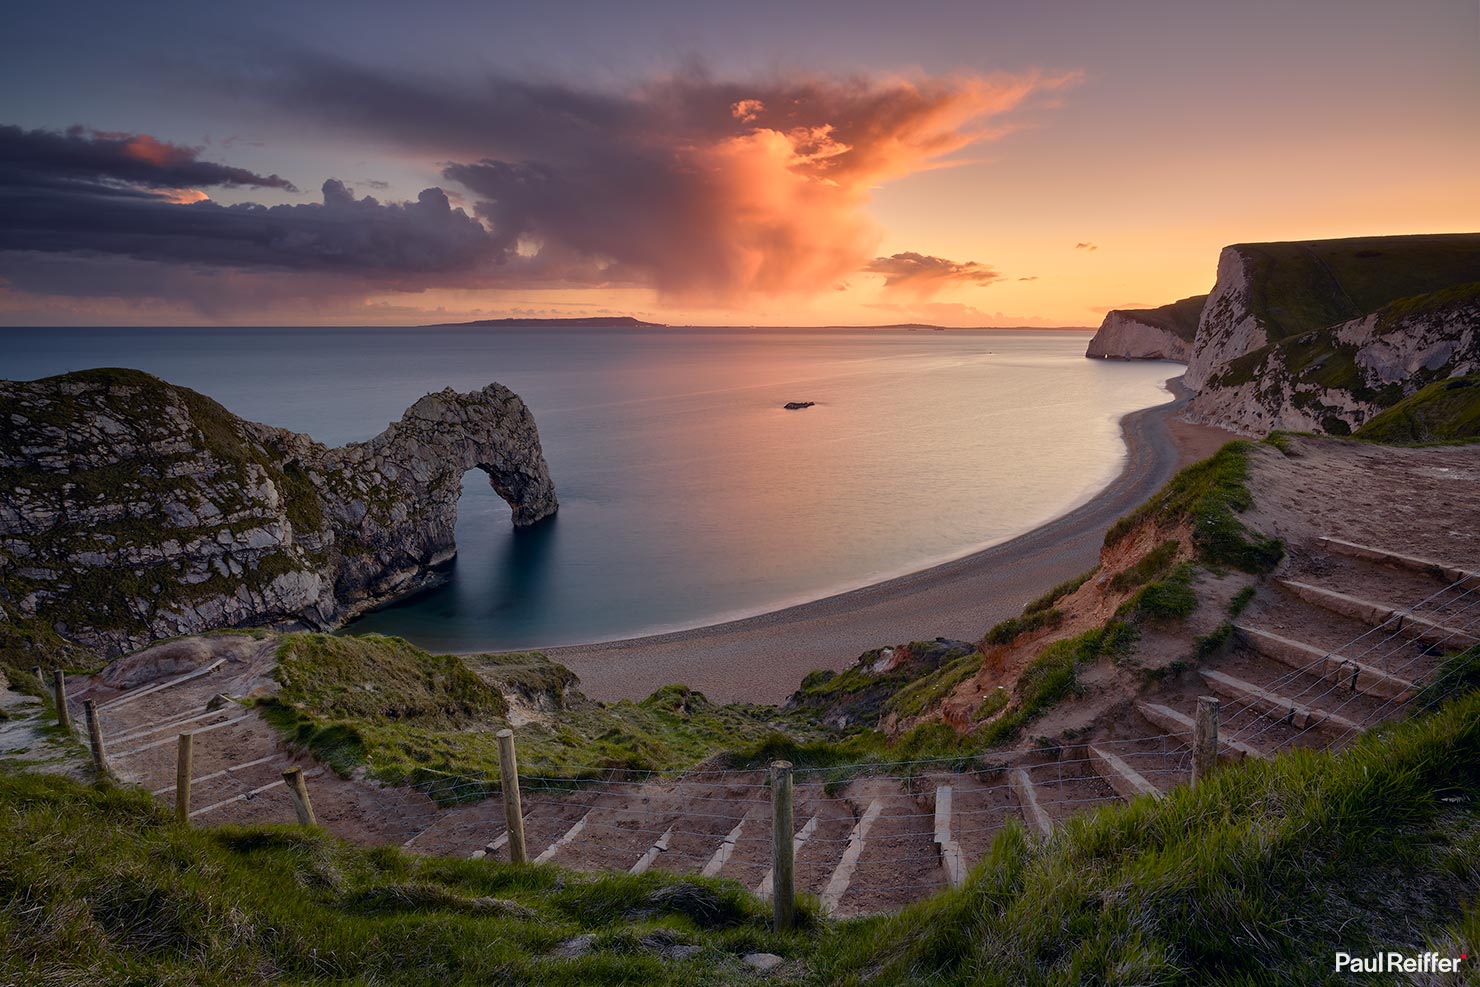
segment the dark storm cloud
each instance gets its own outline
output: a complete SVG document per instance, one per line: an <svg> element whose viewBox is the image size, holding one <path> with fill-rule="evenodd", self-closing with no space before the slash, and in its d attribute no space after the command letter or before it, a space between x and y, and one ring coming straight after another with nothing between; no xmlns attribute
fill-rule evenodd
<svg viewBox="0 0 1480 987"><path fill-rule="evenodd" d="M7 185L51 186L72 183L112 183L156 189L184 189L204 187L245 186L296 191L292 183L276 175L262 176L241 168L199 160L199 149L168 143L145 134L100 132L75 126L65 131L27 130L14 126L0 126L0 183Z"/></svg>
<svg viewBox="0 0 1480 987"><path fill-rule="evenodd" d="M283 62L253 80L276 111L299 115L316 126L363 135L448 161L443 176L475 193L475 211L490 227L504 252L520 241L614 263L666 294L716 301L750 294L825 290L869 263L881 235L865 209L878 184L939 164L950 154L1004 132L1001 119L1036 94L1073 81L1036 75L873 80L787 76L746 83L717 81L693 71L609 95L553 83L494 77L476 86L400 75L307 54Z"/></svg>
<svg viewBox="0 0 1480 987"><path fill-rule="evenodd" d="M495 250L486 229L460 209L452 209L440 189L426 189L414 203L381 203L371 197L356 199L338 180L324 182L322 203L267 206L249 203L225 206L206 200L181 205L137 191L101 187L49 189L0 187L0 250L108 253L150 260L354 273L411 274L466 269L492 257Z"/></svg>
<svg viewBox="0 0 1480 987"><path fill-rule="evenodd" d="M139 134L107 134L73 128L66 132L21 129L0 126L0 250L111 255L188 264L413 276L469 269L494 257L497 249L481 223L460 209L453 209L441 189L427 189L412 203L382 203L371 197L358 199L339 181L324 182L321 203L265 206L251 203L221 205L209 200L200 188L247 186L294 190L288 180L198 159L198 151Z"/></svg>

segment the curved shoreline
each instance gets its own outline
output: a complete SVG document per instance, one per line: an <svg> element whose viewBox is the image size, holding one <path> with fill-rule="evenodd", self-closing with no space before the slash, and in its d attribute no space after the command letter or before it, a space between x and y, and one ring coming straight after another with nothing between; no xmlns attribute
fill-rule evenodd
<svg viewBox="0 0 1480 987"><path fill-rule="evenodd" d="M1085 504L1008 541L929 568L784 609L701 627L642 637L541 649L546 655L576 671L588 696L605 700L643 698L662 685L680 681L718 701L780 702L792 693L806 673L817 668L842 669L870 648L939 636L975 640L996 622L1014 614L1048 587L1083 572L1097 561L1104 532L1116 519L1148 498L1181 466L1202 457L1233 436L1220 430L1184 424L1174 418L1191 397L1177 376L1166 381L1174 401L1126 414L1120 421L1128 456L1120 474Z"/></svg>

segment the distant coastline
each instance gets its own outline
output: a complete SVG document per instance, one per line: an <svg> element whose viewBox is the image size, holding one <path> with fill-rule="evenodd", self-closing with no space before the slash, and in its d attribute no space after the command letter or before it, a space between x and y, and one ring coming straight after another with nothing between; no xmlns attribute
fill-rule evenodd
<svg viewBox="0 0 1480 987"><path fill-rule="evenodd" d="M947 326L925 323L907 323L848 325L840 324L780 326L708 324L701 325L653 323L626 316L604 316L572 318L506 318L427 324L406 328L605 328L628 329L803 329L853 331L876 330L943 331L1020 331L1053 332L1061 331L1094 332L1094 326Z"/></svg>

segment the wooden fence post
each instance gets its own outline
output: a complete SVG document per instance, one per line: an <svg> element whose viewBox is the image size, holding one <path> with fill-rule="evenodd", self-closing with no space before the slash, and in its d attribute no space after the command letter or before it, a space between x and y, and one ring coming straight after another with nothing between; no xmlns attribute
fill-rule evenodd
<svg viewBox="0 0 1480 987"><path fill-rule="evenodd" d="M180 733L178 739L176 795L176 819L181 824L188 824L190 811L193 747L193 733Z"/></svg>
<svg viewBox="0 0 1480 987"><path fill-rule="evenodd" d="M295 765L283 772L283 778L286 783L298 821L301 825L308 826L316 825L316 821L310 800L305 779L301 767Z"/></svg>
<svg viewBox="0 0 1480 987"><path fill-rule="evenodd" d="M108 769L100 721L94 700L88 699L83 702L86 722L95 770L98 776L106 776Z"/></svg>
<svg viewBox="0 0 1480 987"><path fill-rule="evenodd" d="M1217 697L1203 696L1197 700L1193 742L1192 784L1211 776L1218 764L1218 728L1220 701Z"/></svg>
<svg viewBox="0 0 1480 987"><path fill-rule="evenodd" d="M57 710L58 724L66 731L71 731L71 722L66 697L65 674L61 668L53 669L53 687L54 699Z"/></svg>
<svg viewBox="0 0 1480 987"><path fill-rule="evenodd" d="M43 689L46 687L47 683L41 665L33 665L32 672Z"/></svg>
<svg viewBox="0 0 1480 987"><path fill-rule="evenodd" d="M511 862L518 864L526 863L527 855L522 816L522 808L513 731L505 728L497 733L502 792L508 837L508 844Z"/></svg>
<svg viewBox="0 0 1480 987"><path fill-rule="evenodd" d="M787 761L776 761L771 766L771 796L773 807L772 835L773 877L772 899L774 924L777 931L791 928L795 918L793 793L792 776L793 764Z"/></svg>

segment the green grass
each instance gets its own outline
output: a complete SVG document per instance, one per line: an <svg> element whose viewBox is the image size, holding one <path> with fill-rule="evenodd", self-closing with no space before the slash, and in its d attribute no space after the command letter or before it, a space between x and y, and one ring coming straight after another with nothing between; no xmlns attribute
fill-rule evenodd
<svg viewBox="0 0 1480 987"><path fill-rule="evenodd" d="M1023 614L1028 615L1051 609L1062 599L1070 595L1076 591L1098 572L1100 566L1096 565L1078 576L1062 582L1055 586L1038 598L1030 602L1024 607Z"/></svg>
<svg viewBox="0 0 1480 987"><path fill-rule="evenodd" d="M1315 330L1383 309L1399 300L1436 293L1480 279L1480 234L1440 234L1417 236L1372 237L1237 245L1254 271L1250 307L1263 319L1272 341Z"/></svg>
<svg viewBox="0 0 1480 987"><path fill-rule="evenodd" d="M739 956L758 949L798 958L813 949L819 922L812 905L804 902L803 930L778 936L768 930L768 909L734 883L661 875L578 875L555 868L412 857L393 849L365 849L344 844L320 832L276 827L190 829L174 826L148 794L84 786L52 777L0 774L0 982L60 985L164 984L208 987L273 982L328 984L674 985L744 982ZM583 958L552 958L559 943L583 934L595 935L594 949ZM699 954L683 962L664 957L674 945L698 946Z"/></svg>
<svg viewBox="0 0 1480 987"><path fill-rule="evenodd" d="M772 706L712 703L703 694L679 685L665 686L640 702L595 703L577 693L575 675L537 652L471 656L433 655L399 638L378 635L338 636L308 633L287 635L279 649L279 695L260 704L265 716L290 740L346 775L361 767L385 783L415 785L437 799L487 796L499 774L496 732L510 725L510 698L519 702L533 719L514 728L522 764L531 772L578 779L611 768L681 770L724 750L743 749L781 732L803 742L828 736L806 713L786 714Z"/></svg>
<svg viewBox="0 0 1480 987"><path fill-rule="evenodd" d="M1184 468L1145 503L1113 524L1105 536L1105 546L1113 546L1143 524L1154 524L1164 530L1184 521L1191 527L1191 538L1201 560L1210 565L1230 567L1253 573L1270 572L1284 555L1282 542L1250 531L1236 515L1252 506L1252 495L1247 485L1251 444L1245 441L1230 442L1211 457Z"/></svg>
<svg viewBox="0 0 1480 987"><path fill-rule="evenodd" d="M828 939L814 967L818 981L832 985L968 985L986 987L1152 984L1176 987L1346 984L1331 972L1336 949L1364 955L1379 949L1419 950L1434 939L1463 945L1477 928L1474 889L1480 885L1480 830L1480 694L1472 693L1432 717L1381 731L1340 756L1305 751L1226 769L1195 789L1178 788L1163 803L1145 799L1074 819L1046 843L1031 842L1016 823L999 836L966 885L892 916L854 924Z"/></svg>
<svg viewBox="0 0 1480 987"><path fill-rule="evenodd" d="M1114 576L1110 581L1110 587L1119 593L1142 585L1159 576L1168 569L1180 548L1180 544L1173 539L1161 543L1139 561Z"/></svg>
<svg viewBox="0 0 1480 987"><path fill-rule="evenodd" d="M1407 444L1480 440L1480 373L1432 383L1370 419L1354 432L1356 438L1377 442Z"/></svg>
<svg viewBox="0 0 1480 987"><path fill-rule="evenodd" d="M175 826L148 794L33 775L0 775L0 981L56 985L177 984L205 987L266 982L401 985L424 984L733 984L758 982L738 957L760 949L792 960L772 983L846 987L906 985L1066 987L1083 984L1152 984L1175 987L1344 984L1330 970L1334 951L1474 947L1480 877L1480 693L1456 694L1430 715L1381 728L1340 755L1303 751L1227 767L1201 785L1072 818L1047 841L1031 841L1016 821L999 834L964 884L885 917L828 923L805 901L801 929L780 936L768 930L767 909L734 883L664 875L579 875L559 869L410 856L397 850L356 848L314 830L279 827L200 829ZM582 934L595 936L592 952L569 960L552 955L559 944ZM699 947L691 960L665 958L674 945Z"/></svg>

